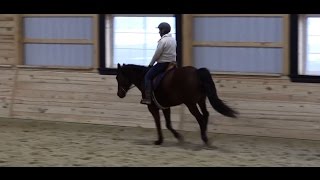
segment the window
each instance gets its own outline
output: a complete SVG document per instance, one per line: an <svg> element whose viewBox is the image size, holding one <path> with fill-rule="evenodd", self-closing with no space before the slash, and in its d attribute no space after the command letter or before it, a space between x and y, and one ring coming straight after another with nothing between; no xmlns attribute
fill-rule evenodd
<svg viewBox="0 0 320 180"><path fill-rule="evenodd" d="M300 46L299 51L300 56L299 57L299 74L302 75L320 75L320 30L319 32L320 26L320 15L301 15L300 18L300 23L299 42Z"/></svg>
<svg viewBox="0 0 320 180"><path fill-rule="evenodd" d="M144 65L148 65L155 51L160 38L159 31L157 27L161 22L168 22L171 26L171 34L177 39L177 62L180 66L182 48L181 41L182 37L181 30L181 19L182 15L178 14L132 14L128 15L114 14L112 15L99 15L99 58L100 56L99 71L100 74L115 74L117 65L118 63Z"/></svg>
<svg viewBox="0 0 320 180"><path fill-rule="evenodd" d="M172 29L170 33L176 38L176 30L175 19L174 15L170 15L164 14L166 15L107 15L106 20L106 45L106 68L116 68L118 63L122 64L123 63L130 64L147 65L151 60L155 50L157 46L157 43L160 38L159 33L157 26L162 22L168 22L171 26Z"/></svg>
<svg viewBox="0 0 320 180"><path fill-rule="evenodd" d="M24 65L38 66L57 67L93 68L94 60L97 60L97 55L94 54L96 48L94 26L97 26L96 19L96 15L40 15L22 15L23 25L23 43Z"/></svg>
<svg viewBox="0 0 320 180"><path fill-rule="evenodd" d="M296 82L316 83L320 83L320 61L319 57L320 49L320 41L319 37L320 33L316 31L320 28L320 15L302 14L291 14L290 17L290 75L291 81Z"/></svg>
<svg viewBox="0 0 320 180"><path fill-rule="evenodd" d="M280 75L284 74L286 69L285 60L286 47L284 45L286 36L284 35L285 25L285 15L249 15L235 15L230 16L222 15L194 15L193 18L193 53L194 65L199 68L202 67L206 67L213 73L233 74L237 73L246 74Z"/></svg>

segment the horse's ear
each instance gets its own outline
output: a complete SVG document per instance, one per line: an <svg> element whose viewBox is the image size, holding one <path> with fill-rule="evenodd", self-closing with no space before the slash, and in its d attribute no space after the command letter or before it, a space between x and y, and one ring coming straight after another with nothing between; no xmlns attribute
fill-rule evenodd
<svg viewBox="0 0 320 180"><path fill-rule="evenodd" d="M119 70L121 67L121 66L118 62L117 67Z"/></svg>

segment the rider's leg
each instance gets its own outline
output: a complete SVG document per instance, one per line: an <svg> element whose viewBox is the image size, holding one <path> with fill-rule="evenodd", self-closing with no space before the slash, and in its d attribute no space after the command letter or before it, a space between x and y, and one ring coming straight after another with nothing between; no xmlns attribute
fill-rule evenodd
<svg viewBox="0 0 320 180"><path fill-rule="evenodd" d="M141 101L142 104L151 104L151 99L152 85L152 81L155 77L166 69L169 63L158 63L154 66L146 73L145 78L145 85L144 96L142 100Z"/></svg>

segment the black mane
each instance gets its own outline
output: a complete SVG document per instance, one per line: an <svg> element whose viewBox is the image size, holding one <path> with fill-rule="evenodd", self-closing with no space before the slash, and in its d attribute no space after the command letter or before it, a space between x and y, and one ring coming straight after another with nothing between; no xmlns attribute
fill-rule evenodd
<svg viewBox="0 0 320 180"><path fill-rule="evenodd" d="M122 72L123 72L129 75L136 75L140 76L144 75L147 71L147 66L138 65L132 64L125 64L127 65L123 65L122 68Z"/></svg>
<svg viewBox="0 0 320 180"><path fill-rule="evenodd" d="M136 69L140 71L142 71L146 69L147 67L146 66L131 64L126 64L122 66L122 68L127 69Z"/></svg>

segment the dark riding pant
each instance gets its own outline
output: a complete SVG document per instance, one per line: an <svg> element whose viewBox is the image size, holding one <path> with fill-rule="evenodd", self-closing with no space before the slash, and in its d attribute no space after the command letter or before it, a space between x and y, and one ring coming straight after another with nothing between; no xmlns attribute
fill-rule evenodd
<svg viewBox="0 0 320 180"><path fill-rule="evenodd" d="M168 66L171 63L167 62L165 63L158 63L150 69L149 70L146 74L145 77L145 88L149 90L151 90L151 85L153 79L159 74L165 71ZM150 89L148 89L149 87Z"/></svg>

